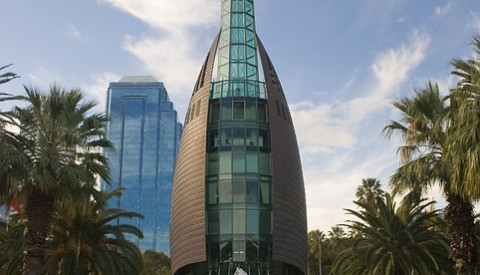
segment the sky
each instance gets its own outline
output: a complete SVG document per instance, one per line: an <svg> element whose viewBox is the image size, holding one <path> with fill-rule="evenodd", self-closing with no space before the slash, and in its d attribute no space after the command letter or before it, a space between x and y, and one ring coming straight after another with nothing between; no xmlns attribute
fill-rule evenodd
<svg viewBox="0 0 480 275"><path fill-rule="evenodd" d="M400 137L385 138L381 130L391 119L398 120L400 115L392 107L392 102L406 96L412 96L415 88L422 88L428 80L438 82L444 94L455 84L450 63L453 58L474 58L471 43L474 34L480 34L480 3L476 0L256 0L255 5L257 31L277 71L291 109L301 154L307 198L308 230L318 229L328 232L332 226L343 223L351 217L345 215L345 207L354 209L355 191L363 179L376 178L382 182L382 189L389 190L388 181L391 174L400 164L395 150L401 143ZM22 77L0 87L0 92L23 93L23 85L32 85L46 91L53 82L69 88L81 88L88 97L97 101L99 112L105 111L106 92L109 82L116 82L126 75L151 75L164 83L179 115L179 120L183 121L192 91L203 61L214 38L220 27L220 0L20 0L14 1L0 0L0 65L15 64L9 69ZM433 189L428 197L438 201L437 208L445 206L439 191Z"/></svg>

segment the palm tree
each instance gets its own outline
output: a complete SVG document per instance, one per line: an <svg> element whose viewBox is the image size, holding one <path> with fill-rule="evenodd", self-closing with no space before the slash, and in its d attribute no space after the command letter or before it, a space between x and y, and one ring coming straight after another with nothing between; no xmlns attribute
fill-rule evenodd
<svg viewBox="0 0 480 275"><path fill-rule="evenodd" d="M357 188L356 193L357 201L374 205L377 197L381 196L385 193L384 192L381 188L381 186L380 181L374 178L369 178L365 179L362 179L362 184Z"/></svg>
<svg viewBox="0 0 480 275"><path fill-rule="evenodd" d="M474 225L473 208L470 202L480 199L480 188L478 184L478 176L480 172L480 68L480 60L469 60L455 59L451 62L454 67L453 74L460 78L455 88L451 90L450 97L452 107L449 114L450 125L447 138L447 157L451 158L456 168L452 170L451 191L457 195L446 199L451 203L447 209L446 219L453 224L448 230L452 237L452 257L460 271L464 270L472 274L477 261L476 252L476 239L474 235ZM480 54L480 36L475 36L473 42L477 56Z"/></svg>
<svg viewBox="0 0 480 275"><path fill-rule="evenodd" d="M23 246L25 225L18 221L18 215L13 215L6 227L0 229L0 274L11 275L16 275L20 274L20 270L22 265L23 253L22 244Z"/></svg>
<svg viewBox="0 0 480 275"><path fill-rule="evenodd" d="M146 250L143 254L144 264L144 268L140 274L141 275L149 275L153 274L158 275L167 275L171 274L170 258L162 252L158 252L151 250Z"/></svg>
<svg viewBox="0 0 480 275"><path fill-rule="evenodd" d="M58 215L54 220L51 239L47 245L48 249L46 266L47 274L59 274L80 275L89 274L93 275L110 274L127 275L140 273L143 267L142 254L134 243L126 239L125 234L132 234L140 238L144 237L140 230L132 225L111 223L121 218L128 218L143 217L139 214L120 210L107 208L105 204L91 199L85 201L77 201L67 208L59 209ZM107 200L113 196L120 196L121 192L117 190L105 195ZM71 215L71 209L75 211Z"/></svg>
<svg viewBox="0 0 480 275"><path fill-rule="evenodd" d="M69 204L78 197L91 195L98 196L98 192L94 187L98 175L109 183L109 171L106 160L100 150L112 148L111 144L105 137L105 124L108 117L98 114L90 114L95 102L84 102L81 91L77 89L68 91L58 86L52 86L47 94L35 88L25 87L26 96L21 97L27 103L27 107L16 107L11 111L0 113L0 122L7 127L0 128L0 189L1 199L7 203L14 199L21 205L26 219L26 231L24 247L24 259L23 274L34 275L41 274L44 264L46 239L50 232L50 226L55 207ZM18 98L3 95L1 100L14 100Z"/></svg>
<svg viewBox="0 0 480 275"><path fill-rule="evenodd" d="M308 252L309 268L311 271L311 273L316 274L320 267L319 266L323 252L322 254L322 242L325 241L325 235L322 231L318 230L313 230L308 233Z"/></svg>
<svg viewBox="0 0 480 275"><path fill-rule="evenodd" d="M445 216L448 223L448 230L451 236L452 259L454 260L460 274L472 272L476 262L475 249L475 241L473 223L473 207L471 202L468 198L457 192L458 188L463 183L454 180L452 176L457 169L462 169L462 165L451 157L451 140L450 133L453 120L448 118L447 112L452 110L447 108L445 101L440 95L438 85L428 82L426 89L418 90L413 98L405 98L394 102L394 106L402 112L402 123L393 121L383 129L389 137L393 132L401 132L405 144L398 149L403 163L392 175L391 182L394 192L411 191L407 199L418 200L423 193L436 184L441 187L447 199L448 204ZM458 245L462 247L464 254L459 253Z"/></svg>
<svg viewBox="0 0 480 275"><path fill-rule="evenodd" d="M331 274L340 274L344 275L359 274L405 275L440 274L440 270L448 271L452 266L448 259L449 249L445 234L439 231L432 230L432 219L436 217L437 213L424 211L433 203L410 204L402 207L408 208L407 215L400 215L392 196L387 194L383 197L377 197L375 206L364 202L354 202L360 207L360 211L346 209L347 213L355 216L356 220L349 220L346 226L350 229L360 232L361 234L352 247L342 252L335 260Z"/></svg>
<svg viewBox="0 0 480 275"><path fill-rule="evenodd" d="M448 202L445 217L448 223L448 231L451 237L452 258L459 274L473 274L476 264L476 239L474 235L474 222L472 201L480 199L480 190L477 179L480 172L480 107L480 61L454 59L452 63L455 69L453 74L460 77L457 85L445 100L439 97L438 86L429 84L426 90L421 93L417 93L413 99L403 99L393 104L402 112L404 124L393 122L385 128L388 135L395 131L401 132L406 144L399 148L404 163L396 172L392 178L392 184L396 186L396 190L414 190L417 198L424 191L433 184L437 183L441 186ZM473 43L476 48L476 53L480 55L480 37L476 36ZM450 100L450 107L445 106L446 100Z"/></svg>
<svg viewBox="0 0 480 275"><path fill-rule="evenodd" d="M16 78L17 78L21 77L12 72L8 72L0 75L0 84L3 84L12 80ZM0 67L0 71L1 71L6 68L14 64L10 64L2 67Z"/></svg>

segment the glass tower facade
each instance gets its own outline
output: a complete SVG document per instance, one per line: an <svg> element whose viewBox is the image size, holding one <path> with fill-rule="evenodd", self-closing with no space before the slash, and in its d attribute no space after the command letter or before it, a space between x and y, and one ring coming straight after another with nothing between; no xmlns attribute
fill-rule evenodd
<svg viewBox="0 0 480 275"><path fill-rule="evenodd" d="M265 84L259 81L259 76L254 17L253 0L243 1L222 1L222 26L219 43L218 56L217 81L212 82L211 98L209 105L208 128L207 177L206 216L208 269L215 274L219 272L232 272L234 263L255 274L267 268L263 264L271 260L272 223L271 175L270 166L270 142Z"/></svg>
<svg viewBox="0 0 480 275"><path fill-rule="evenodd" d="M273 66L255 31L254 0L222 0L221 11L221 29L212 46L203 65L193 92L187 113L175 172L172 199L171 231L172 269L174 275L233 275L237 269L242 269L250 275L306 275L307 236L305 194L300 160L294 128L286 99Z"/></svg>
<svg viewBox="0 0 480 275"><path fill-rule="evenodd" d="M177 114L163 84L152 77L124 77L120 82L110 83L107 96L107 114L111 117L107 131L109 140L114 144L115 150L106 153L109 160L112 184L108 185L102 182L102 189L111 190L118 188L124 188L121 198L112 198L109 203L112 207L116 207L142 214L145 219L124 219L116 222L136 225L144 234L144 239L133 239L142 251L149 249L169 254L169 230L170 204L173 175L182 126L177 119Z"/></svg>

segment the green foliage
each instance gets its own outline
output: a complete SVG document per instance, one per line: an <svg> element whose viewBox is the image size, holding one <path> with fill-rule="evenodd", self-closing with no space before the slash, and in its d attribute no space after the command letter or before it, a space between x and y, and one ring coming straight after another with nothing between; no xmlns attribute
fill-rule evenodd
<svg viewBox="0 0 480 275"><path fill-rule="evenodd" d="M162 252L157 252L152 250L148 250L143 253L144 267L143 271L139 274L144 275L169 275L171 272L170 267L170 258Z"/></svg>
<svg viewBox="0 0 480 275"><path fill-rule="evenodd" d="M459 79L455 88L450 91L450 98L452 107L448 115L451 122L448 135L446 152L448 157L455 163L455 169L452 170L452 187L452 191L467 200L471 199L475 200L480 199L480 188L478 182L478 176L480 172L480 54L480 35L474 37L473 44L477 59L461 60L463 59L455 59L451 62L455 69L452 73L458 77Z"/></svg>
<svg viewBox="0 0 480 275"><path fill-rule="evenodd" d="M101 155L101 150L113 148L111 144L106 138L105 127L108 117L98 114L89 114L94 106L95 102L83 102L83 97L80 90L72 90L68 91L58 86L52 86L48 94L33 88L25 87L26 95L21 98L29 104L25 107L17 107L10 111L0 113L0 120L7 126L0 129L0 173L2 177L0 181L0 193L7 202L13 198L20 204L25 205L27 200L34 190L46 196L51 196L60 204L68 205L73 198L83 191L93 195L98 193L94 187L97 176L109 181L109 171L105 157ZM19 97L2 96L6 100L15 100Z"/></svg>
<svg viewBox="0 0 480 275"><path fill-rule="evenodd" d="M319 256L321 256L322 275L329 274L332 265L336 257L344 250L353 245L353 238L347 235L341 226L333 226L329 232L327 237L322 231L316 230L310 231L308 234L308 245L309 249L308 256L308 264L311 275L319 274ZM321 254L319 255L319 247L321 250Z"/></svg>
<svg viewBox="0 0 480 275"><path fill-rule="evenodd" d="M367 203L355 202L362 209L358 211L347 209L347 213L355 216L357 220L349 220L346 226L350 229L360 233L352 247L345 250L335 259L331 274L340 274L344 275L355 274L391 274L395 275L408 274L439 274L441 270L447 271L453 267L448 258L449 252L448 241L444 233L436 230L433 221L438 222L437 213L424 211L434 202L421 204L410 204L406 207L406 215L400 215L392 197L387 194L384 198L378 197L376 207Z"/></svg>
<svg viewBox="0 0 480 275"><path fill-rule="evenodd" d="M380 181L374 178L369 178L365 179L362 179L362 184L357 188L356 193L357 201L374 205L377 197L381 196L385 193L384 192L381 188L381 186Z"/></svg>
<svg viewBox="0 0 480 275"><path fill-rule="evenodd" d="M478 176L480 172L480 60L467 60L455 59L451 62L454 68L453 74L459 78L456 87L452 89L447 97L442 98L437 84L428 83L425 89L417 90L415 95L411 98L405 98L394 102L394 106L403 114L401 122L392 121L385 129L388 137L394 132L400 132L405 143L399 150L403 164L395 172L391 179L391 184L395 192L410 192L406 199L412 201L417 200L433 185L438 184L442 188L448 203L445 216L449 226L448 231L452 239L451 243L452 257L459 272L473 275L476 264L476 239L474 235L474 221L471 202L480 199L480 189L478 183ZM473 42L476 54L480 53L480 36L475 36Z"/></svg>
<svg viewBox="0 0 480 275"><path fill-rule="evenodd" d="M106 115L90 114L95 102L85 102L81 91L77 89L68 91L58 86L52 86L47 93L31 87L25 87L26 96L12 96L1 94L0 101L22 100L26 102L26 107L16 107L10 111L0 112L0 153L0 203L8 204L14 199L21 208L26 220L26 227L24 247L25 254L23 272L31 274L41 274L43 269L46 239L50 231L50 224L56 207L64 208L76 200L81 200L93 196L100 200L99 193L95 188L97 176L109 181L109 171L106 160L101 153L101 149L111 149L111 144L105 137L105 126L107 119Z"/></svg>
<svg viewBox="0 0 480 275"><path fill-rule="evenodd" d="M0 228L0 274L9 275L16 275L20 274L20 269L22 265L23 255L23 250L22 248L24 240L24 236L25 224L18 222L18 215L14 215L6 226Z"/></svg>
<svg viewBox="0 0 480 275"><path fill-rule="evenodd" d="M8 82L16 78L19 78L19 76L12 72L8 72L0 74L0 84L3 84ZM1 71L10 66L14 64L10 64L2 67L0 67L0 71Z"/></svg>
<svg viewBox="0 0 480 275"><path fill-rule="evenodd" d="M114 196L119 196L121 192L117 190L107 194L102 192L102 196L105 196L104 201L98 202L91 199L84 201L77 200L72 202L70 208L74 210L57 209L52 224L52 230L47 242L45 271L41 274L91 275L98 274L123 274L128 275L139 274L143 267L143 259L137 246L125 238L127 233L142 237L142 233L136 228L132 226L112 223L112 221L121 218L141 217L141 215L119 209L111 209L106 207L105 201ZM22 264L25 223L14 219L8 224L8 228L1 228L0 233L0 274L13 275L21 274Z"/></svg>
<svg viewBox="0 0 480 275"><path fill-rule="evenodd" d="M143 237L142 233L135 227L130 225L113 223L111 222L123 218L137 218L142 216L136 213L124 211L120 209L106 208L103 202L98 202L90 199L85 201L74 201L68 209L59 209L53 223L52 239L47 243L47 250L46 274L115 274L122 275L139 274L143 266L141 254L137 246L126 238L125 234L132 234L138 237ZM118 196L122 194L117 190L109 194L103 193L106 200L114 196ZM71 216L71 208L75 209Z"/></svg>
<svg viewBox="0 0 480 275"><path fill-rule="evenodd" d="M319 269L319 257L325 256L324 255L324 250L322 247L322 242L324 246L325 236L325 235L322 231L318 230L315 230L308 232L308 263L309 269L311 274L317 274ZM321 248L322 253L320 255L319 252ZM314 273L311 272L316 272Z"/></svg>

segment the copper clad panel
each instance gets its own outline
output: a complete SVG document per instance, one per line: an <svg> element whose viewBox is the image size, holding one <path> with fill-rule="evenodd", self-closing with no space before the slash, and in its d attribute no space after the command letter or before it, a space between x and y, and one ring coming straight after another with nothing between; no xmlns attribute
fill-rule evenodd
<svg viewBox="0 0 480 275"><path fill-rule="evenodd" d="M189 104L189 111L186 117L177 160L172 191L172 201L170 227L170 235L172 267L173 274L181 267L194 263L206 261L205 216L205 174L207 126L209 98L214 61L218 40L218 35L210 50L205 62L205 66L200 73L195 89Z"/></svg>
<svg viewBox="0 0 480 275"><path fill-rule="evenodd" d="M273 241L273 260L290 264L296 266L306 274L307 264L307 223L305 190L301 163L295 131L286 99L274 68L261 42L257 36L257 41L268 94L268 99L272 152L273 193L274 214ZM277 101L280 108L280 116L277 112Z"/></svg>

